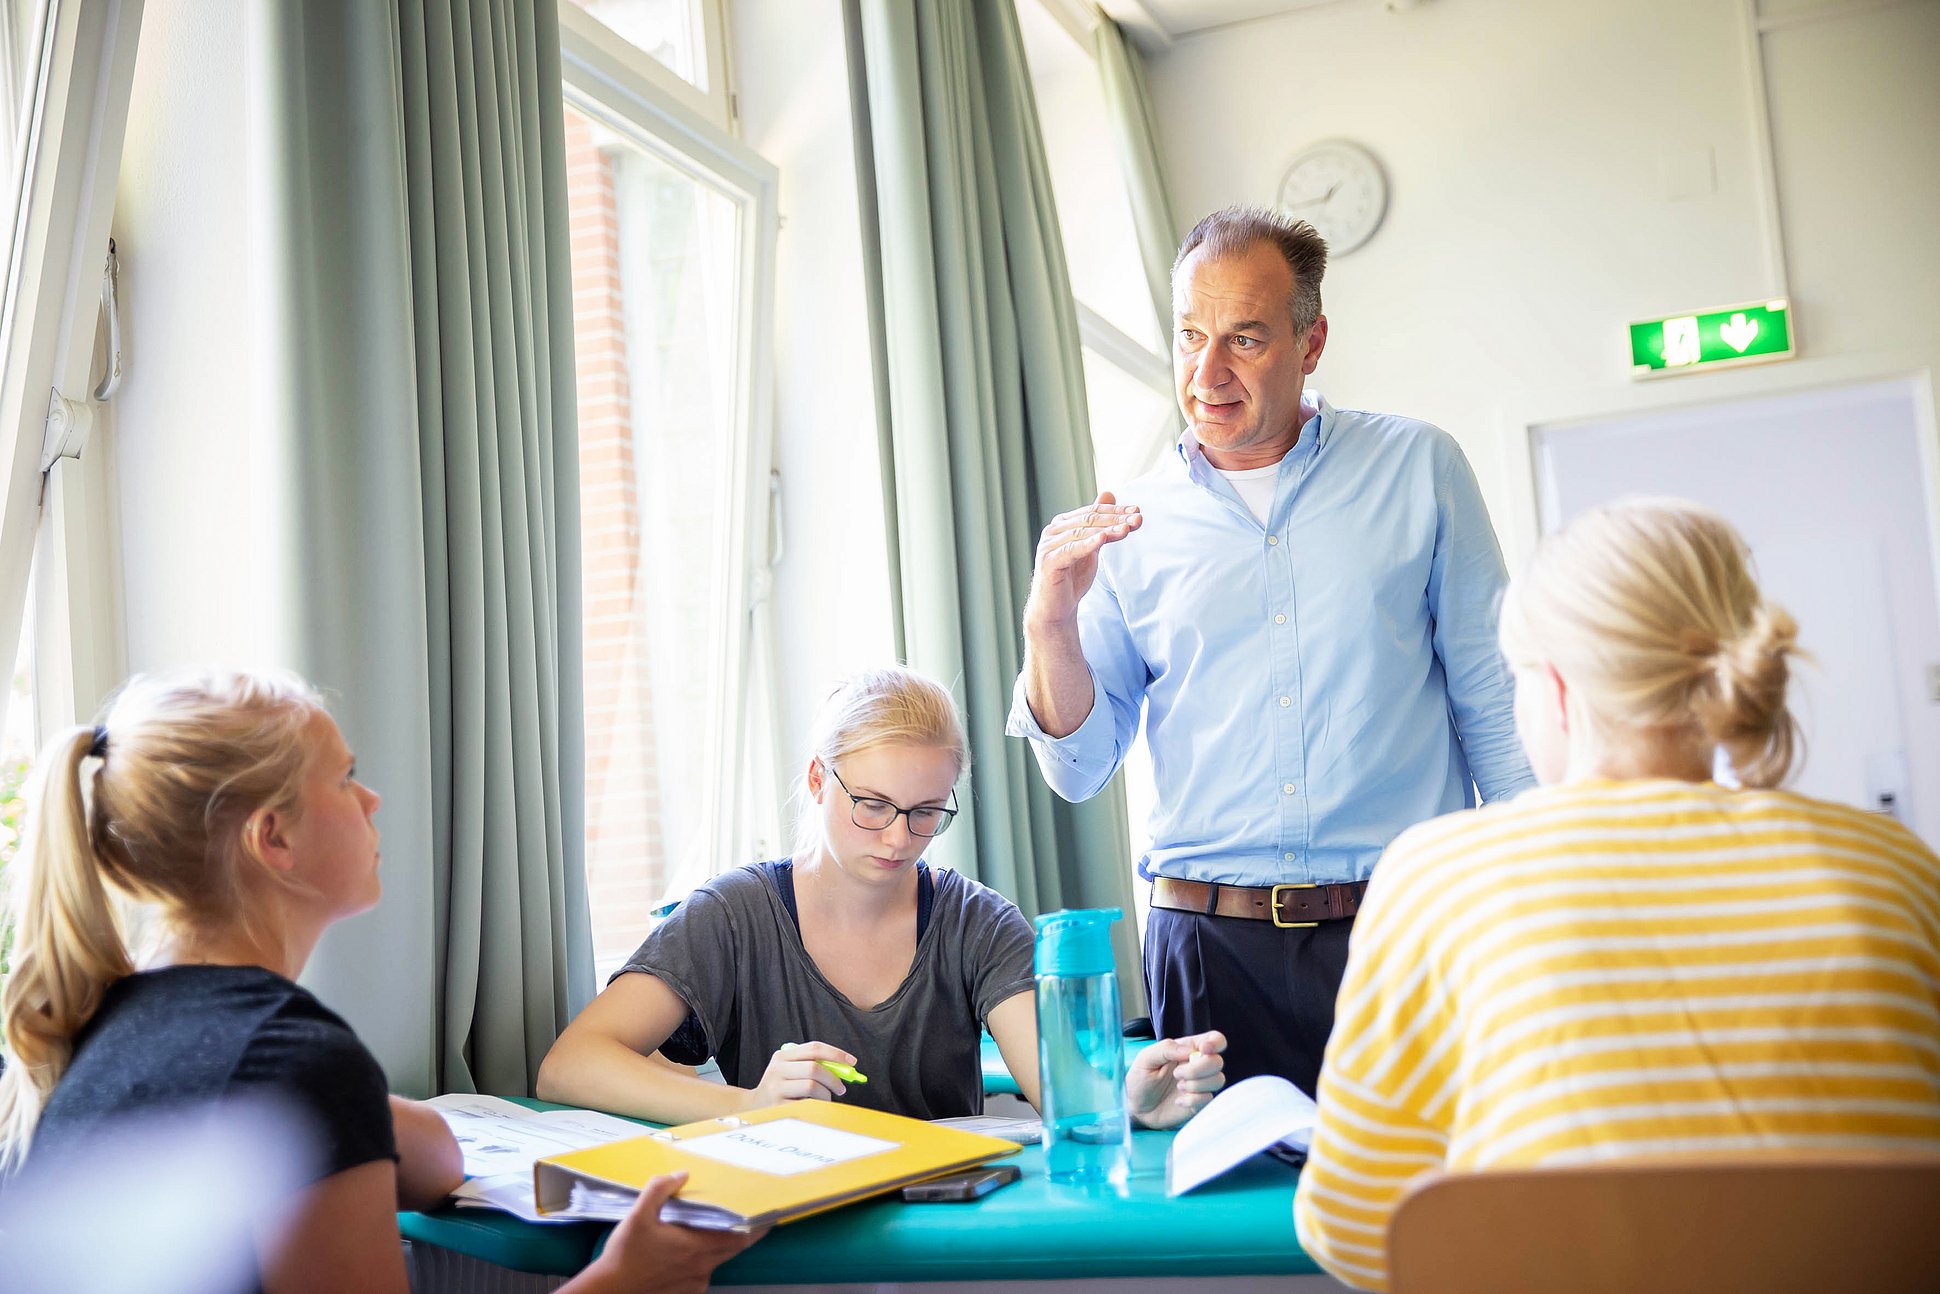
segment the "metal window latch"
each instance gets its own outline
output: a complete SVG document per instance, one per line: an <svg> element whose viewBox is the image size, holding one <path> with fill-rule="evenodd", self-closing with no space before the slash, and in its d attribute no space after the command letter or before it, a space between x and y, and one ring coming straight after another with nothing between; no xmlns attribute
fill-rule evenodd
<svg viewBox="0 0 1940 1294"><path fill-rule="evenodd" d="M112 238L103 270L100 302L107 321L107 371L87 399L71 399L57 388L51 390L48 410L45 421L39 470L44 475L62 458L80 459L92 430L94 402L107 400L114 395L122 381L123 365L118 309L118 255Z"/></svg>
<svg viewBox="0 0 1940 1294"><path fill-rule="evenodd" d="M768 549L765 561L750 570L748 585L750 611L766 602L772 594L775 581L774 573L784 554L784 544L782 528L782 483L780 471L770 469L768 485Z"/></svg>
<svg viewBox="0 0 1940 1294"><path fill-rule="evenodd" d="M111 237L103 272L101 291L101 311L105 314L107 327L107 370L93 392L93 398L98 401L106 401L112 398L121 384L124 370L118 307L118 256L115 242Z"/></svg>
<svg viewBox="0 0 1940 1294"><path fill-rule="evenodd" d="M769 505L769 548L767 564L770 568L777 567L785 555L785 543L783 521L783 487L782 476L779 470L771 469L768 483Z"/></svg>
<svg viewBox="0 0 1940 1294"><path fill-rule="evenodd" d="M71 400L55 389L50 391L50 403L46 419L39 471L45 475L60 458L79 458L85 448L92 426L93 409L90 402Z"/></svg>

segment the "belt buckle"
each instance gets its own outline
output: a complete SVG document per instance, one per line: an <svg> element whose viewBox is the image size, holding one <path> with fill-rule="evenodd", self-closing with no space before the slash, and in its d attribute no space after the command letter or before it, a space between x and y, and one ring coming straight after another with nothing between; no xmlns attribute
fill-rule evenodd
<svg viewBox="0 0 1940 1294"><path fill-rule="evenodd" d="M1281 919L1278 910L1278 901L1281 891L1295 889L1309 889L1318 888L1318 883L1275 883L1270 898L1270 916L1275 928L1315 928L1320 923L1316 921L1302 922L1286 922Z"/></svg>

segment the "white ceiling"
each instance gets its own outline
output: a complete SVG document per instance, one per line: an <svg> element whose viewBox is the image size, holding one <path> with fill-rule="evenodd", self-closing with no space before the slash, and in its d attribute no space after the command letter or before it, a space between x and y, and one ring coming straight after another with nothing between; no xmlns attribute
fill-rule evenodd
<svg viewBox="0 0 1940 1294"><path fill-rule="evenodd" d="M1141 44L1167 45L1176 38L1219 26L1350 0L1097 0L1100 6L1129 31L1142 38Z"/></svg>

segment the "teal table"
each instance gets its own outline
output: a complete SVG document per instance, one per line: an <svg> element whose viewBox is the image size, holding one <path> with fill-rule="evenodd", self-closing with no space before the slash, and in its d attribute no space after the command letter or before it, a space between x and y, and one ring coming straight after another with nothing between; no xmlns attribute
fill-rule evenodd
<svg viewBox="0 0 1940 1294"><path fill-rule="evenodd" d="M1040 1148L1028 1147L1011 1159L1023 1169L1023 1179L969 1204L908 1204L891 1195L779 1227L719 1270L714 1283L728 1285L910 1282L914 1281L1292 1275L1320 1272L1295 1238L1291 1207L1298 1171L1269 1158L1258 1158L1183 1197L1165 1197L1162 1168L1172 1134L1142 1131L1134 1134L1134 1171L1124 1193L1052 1185L1043 1175ZM519 1271L556 1275L576 1273L591 1260L608 1229L604 1224L533 1225L490 1211L451 1209L399 1216L400 1229L413 1242L437 1245Z"/></svg>

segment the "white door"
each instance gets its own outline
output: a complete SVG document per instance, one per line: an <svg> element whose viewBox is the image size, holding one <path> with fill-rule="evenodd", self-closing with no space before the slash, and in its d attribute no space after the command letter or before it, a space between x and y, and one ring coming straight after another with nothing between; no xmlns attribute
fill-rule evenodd
<svg viewBox="0 0 1940 1294"><path fill-rule="evenodd" d="M1791 611L1800 625L1800 642L1814 658L1794 671L1794 707L1806 734L1806 759L1790 785L1804 793L1892 812L1931 843L1940 839L1940 683L1940 589L1934 565L1934 524L1927 505L1930 466L1921 451L1923 406L1913 382L1890 382L1633 415L1581 424L1536 429L1534 444L1544 534L1586 509L1630 494L1676 495L1702 502L1726 515L1747 537L1766 593Z"/></svg>

